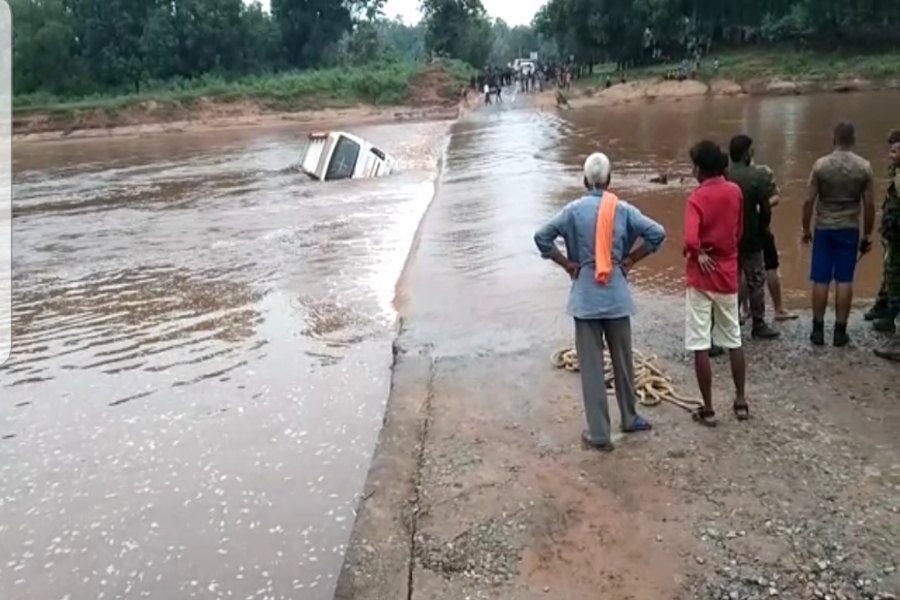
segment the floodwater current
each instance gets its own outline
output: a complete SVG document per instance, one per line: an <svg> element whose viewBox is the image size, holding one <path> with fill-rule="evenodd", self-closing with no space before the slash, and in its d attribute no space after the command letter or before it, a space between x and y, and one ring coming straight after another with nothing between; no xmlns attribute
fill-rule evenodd
<svg viewBox="0 0 900 600"><path fill-rule="evenodd" d="M391 344L395 330L395 289L421 219L434 197L427 219L434 235L423 251L441 259L413 304L400 280L397 310L414 310L422 337L438 331L464 345L516 345L507 324L563 303L558 294L537 294L530 274L542 272L531 239L532 230L580 192L580 165L587 153L600 148L614 159L614 190L665 225L670 237L662 251L634 272L635 286L677 295L681 279L680 233L683 198L692 186L686 152L690 142L706 136L723 142L741 130L756 138L758 161L773 166L784 193L774 218L789 306L805 306L808 250L799 244L800 209L806 176L815 157L829 151L831 127L843 117L857 123L861 152L881 174L891 110L900 104L900 93L883 93L775 98L697 99L560 112L524 107L522 97L471 114L448 130L447 123L370 126L354 130L400 157L401 173L379 180L314 184L295 170L303 133L298 128L22 145L14 149L13 356L0 373L0 599L153 598L330 599L383 415L390 382ZM859 296L873 296L878 282L878 260L870 256L860 264ZM486 279L494 283L475 300L467 292ZM435 198L435 173L442 159L446 168ZM670 176L666 187L648 182L659 172Z"/></svg>

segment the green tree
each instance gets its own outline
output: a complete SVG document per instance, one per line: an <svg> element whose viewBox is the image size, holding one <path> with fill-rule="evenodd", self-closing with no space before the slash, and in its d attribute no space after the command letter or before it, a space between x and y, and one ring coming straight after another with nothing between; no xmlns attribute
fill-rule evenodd
<svg viewBox="0 0 900 600"><path fill-rule="evenodd" d="M11 0L10 7L15 25L12 32L13 50L13 86L17 93L27 93L43 90L59 94L78 90L81 83L81 66L77 57L78 48L76 42L72 17L61 0Z"/></svg>
<svg viewBox="0 0 900 600"><path fill-rule="evenodd" d="M430 54L457 58L477 67L483 67L487 63L493 43L493 34L490 22L481 0L422 0L421 7L423 12L426 31L426 49Z"/></svg>
<svg viewBox="0 0 900 600"><path fill-rule="evenodd" d="M69 7L74 17L75 33L84 65L92 78L102 86L111 88L129 84L138 92L144 75L142 42L143 30L148 15L157 3L151 0L69 0Z"/></svg>
<svg viewBox="0 0 900 600"><path fill-rule="evenodd" d="M293 66L303 68L319 65L329 48L338 44L345 32L350 31L354 23L354 19L375 18L379 12L384 0L271 0L271 9L282 35L286 61Z"/></svg>

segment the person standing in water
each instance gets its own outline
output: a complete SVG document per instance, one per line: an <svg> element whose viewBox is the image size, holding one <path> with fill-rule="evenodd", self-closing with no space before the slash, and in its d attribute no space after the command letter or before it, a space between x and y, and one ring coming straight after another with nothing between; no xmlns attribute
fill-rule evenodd
<svg viewBox="0 0 900 600"><path fill-rule="evenodd" d="M645 216L634 206L619 199L609 191L612 167L607 155L595 152L584 163L584 184L588 193L564 208L535 234L534 241L543 258L551 260L567 272L572 281L568 302L568 313L574 320L587 428L582 435L582 441L587 447L606 452L613 450L604 371L604 338L609 351L614 373L616 395L621 418L621 428L626 434L651 430L650 423L637 414L631 331L631 318L635 311L627 278L632 267L658 249L666 235L661 225ZM565 240L565 255L555 246L558 238ZM643 243L634 250L637 240Z"/></svg>
<svg viewBox="0 0 900 600"><path fill-rule="evenodd" d="M891 333L891 338L881 347L875 350L875 355L886 359L900 361L900 335L896 331L895 319L900 309L900 130L894 130L888 139L889 153L889 172L891 179L883 208L880 232L885 248L885 256L882 280L882 288L887 298L885 317L875 324L882 323L879 330Z"/></svg>
<svg viewBox="0 0 900 600"><path fill-rule="evenodd" d="M871 236L875 220L875 213L872 166L869 162L853 152L855 141L855 128L851 123L841 122L834 128L834 151L816 161L809 176L807 198L803 207L802 228L804 244L813 243L810 278L813 284L812 299L813 321L810 339L814 345L824 346L824 320L831 283L836 283L836 319L832 343L837 347L847 346L850 341L847 326L853 295L853 284L858 254L867 254L871 249ZM811 228L814 209L815 213L815 232ZM860 231L860 212L863 216L862 235Z"/></svg>
<svg viewBox="0 0 900 600"><path fill-rule="evenodd" d="M689 196L685 206L683 251L686 258L686 291L685 348L694 354L695 370L704 405L692 415L698 423L711 427L716 425L715 412L712 401L712 379L710 353L713 343L729 352L736 395L733 405L734 414L740 421L749 418L749 407L745 394L746 363L742 343L739 310L739 243L743 229L743 200L740 187L723 177L729 161L715 142L701 141L691 148L690 155L699 185Z"/></svg>

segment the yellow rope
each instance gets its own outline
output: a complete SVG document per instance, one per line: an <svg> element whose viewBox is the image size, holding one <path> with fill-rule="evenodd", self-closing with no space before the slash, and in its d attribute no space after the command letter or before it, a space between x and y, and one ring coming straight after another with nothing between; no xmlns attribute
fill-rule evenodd
<svg viewBox="0 0 900 600"><path fill-rule="evenodd" d="M635 390L639 403L645 406L656 406L665 401L689 411L693 411L703 406L702 402L696 399L680 396L675 390L671 379L653 364L657 356L646 357L639 351L634 351L634 362ZM554 351L551 356L551 361L554 367L571 372L578 372L580 368L576 349L570 345ZM611 361L606 360L604 366L604 376L607 389L614 389L614 376Z"/></svg>

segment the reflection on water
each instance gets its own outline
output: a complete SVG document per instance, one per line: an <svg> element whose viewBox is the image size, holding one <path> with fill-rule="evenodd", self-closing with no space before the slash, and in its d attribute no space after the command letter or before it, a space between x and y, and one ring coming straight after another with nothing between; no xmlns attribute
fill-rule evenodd
<svg viewBox="0 0 900 600"><path fill-rule="evenodd" d="M404 172L382 180L318 184L294 170L303 138L299 132L235 134L25 146L16 149L14 204L14 353L0 374L3 401L0 405L0 597L10 600L65 597L154 598L215 597L329 598L382 417L388 387L394 317L390 301L418 223L433 196L435 163L444 146L446 123L362 128L358 133L394 151Z"/></svg>

